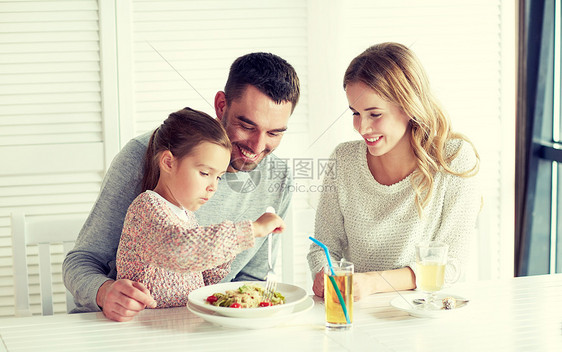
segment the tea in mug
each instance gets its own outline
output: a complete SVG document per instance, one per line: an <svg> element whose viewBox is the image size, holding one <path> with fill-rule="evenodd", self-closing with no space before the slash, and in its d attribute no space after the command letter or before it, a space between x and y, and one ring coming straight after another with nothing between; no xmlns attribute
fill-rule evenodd
<svg viewBox="0 0 562 352"><path fill-rule="evenodd" d="M446 264L433 261L424 261L417 263L418 267L418 271L417 275L418 277L417 284L419 288L423 291L428 292L433 292L440 291L444 285L445 269Z"/></svg>

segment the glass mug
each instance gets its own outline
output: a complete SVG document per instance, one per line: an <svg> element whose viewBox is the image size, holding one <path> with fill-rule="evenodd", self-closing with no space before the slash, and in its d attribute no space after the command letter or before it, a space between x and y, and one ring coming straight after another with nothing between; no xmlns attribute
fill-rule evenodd
<svg viewBox="0 0 562 352"><path fill-rule="evenodd" d="M348 329L352 326L353 312L353 280L354 266L352 263L342 260L333 264L333 268L335 275L333 275L328 265L324 265L324 298L326 318L326 328L333 330L339 330ZM349 318L349 324L347 321L340 297L343 299L345 309ZM339 296L333 284L335 283L340 294Z"/></svg>
<svg viewBox="0 0 562 352"><path fill-rule="evenodd" d="M417 244L415 248L417 269L416 276L416 284L418 288L426 294L425 303L419 308L430 309L440 309L441 305L435 305L435 295L443 288L445 284L451 284L459 280L460 274L460 270L457 264L453 261L448 261L448 245L434 241ZM450 267L452 271L452 278L446 278L445 273L447 267Z"/></svg>

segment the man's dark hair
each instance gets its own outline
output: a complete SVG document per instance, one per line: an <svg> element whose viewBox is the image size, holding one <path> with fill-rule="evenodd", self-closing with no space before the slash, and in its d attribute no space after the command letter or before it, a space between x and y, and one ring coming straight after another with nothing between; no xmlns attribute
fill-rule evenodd
<svg viewBox="0 0 562 352"><path fill-rule="evenodd" d="M240 98L243 94L248 85L254 86L258 90L272 99L275 103L279 104L283 102L291 102L293 111L299 99L300 93L300 84L296 71L287 61L276 55L269 53L258 52L245 55L236 59L231 66L227 82L225 88L225 93L227 105L230 105L232 101Z"/></svg>

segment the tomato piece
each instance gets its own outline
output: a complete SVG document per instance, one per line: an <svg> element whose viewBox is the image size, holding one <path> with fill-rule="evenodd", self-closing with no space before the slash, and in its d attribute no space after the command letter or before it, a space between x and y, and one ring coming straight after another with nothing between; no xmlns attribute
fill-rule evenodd
<svg viewBox="0 0 562 352"><path fill-rule="evenodd" d="M206 300L207 302L212 303L216 302L219 299L216 296L212 295L210 296L208 296Z"/></svg>
<svg viewBox="0 0 562 352"><path fill-rule="evenodd" d="M260 302L259 305L261 307L266 307L271 306L271 303L270 302L262 301L264 302Z"/></svg>
<svg viewBox="0 0 562 352"><path fill-rule="evenodd" d="M241 304L236 302L233 303L229 306L232 308L241 308Z"/></svg>

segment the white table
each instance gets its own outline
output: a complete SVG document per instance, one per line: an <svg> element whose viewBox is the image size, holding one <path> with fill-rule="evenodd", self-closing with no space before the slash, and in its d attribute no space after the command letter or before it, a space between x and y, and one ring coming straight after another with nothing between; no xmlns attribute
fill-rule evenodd
<svg viewBox="0 0 562 352"><path fill-rule="evenodd" d="M246 330L223 328L209 324L184 308L146 310L129 323L110 322L100 313L0 319L0 350L21 351L229 351L431 351L562 351L562 274L557 274L457 285L453 292L470 298L469 306L444 319L414 318L388 304L398 293L377 294L356 303L354 311L354 328L345 332L327 332L324 327L324 307L319 299L312 310L280 327L258 330Z"/></svg>

